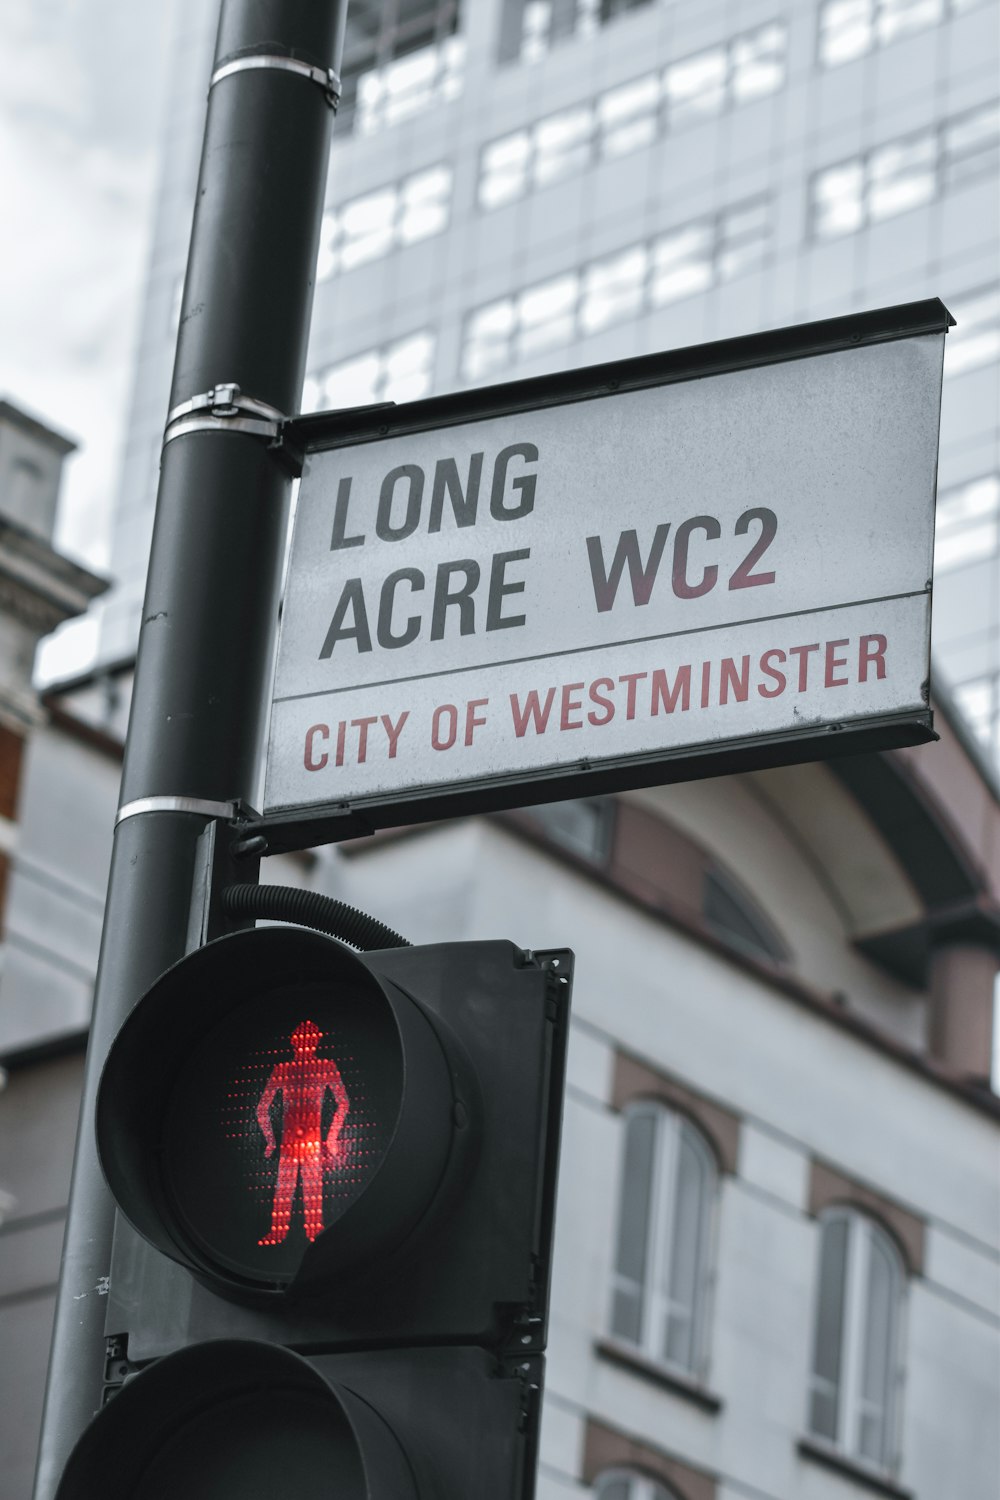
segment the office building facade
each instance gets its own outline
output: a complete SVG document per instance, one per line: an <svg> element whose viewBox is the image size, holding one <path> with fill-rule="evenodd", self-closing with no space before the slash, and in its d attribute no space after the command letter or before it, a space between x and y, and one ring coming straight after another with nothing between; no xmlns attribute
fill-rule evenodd
<svg viewBox="0 0 1000 1500"><path fill-rule="evenodd" d="M997 7L993 0L528 0L363 0L352 0L344 65L344 100L334 133L303 409L407 399L931 296L942 297L958 321L948 340L941 440L934 643L936 669L994 759L1000 752L1000 169ZM213 6L181 4L165 158L111 562L118 587L104 615L102 660L123 660L135 647L214 29Z"/></svg>

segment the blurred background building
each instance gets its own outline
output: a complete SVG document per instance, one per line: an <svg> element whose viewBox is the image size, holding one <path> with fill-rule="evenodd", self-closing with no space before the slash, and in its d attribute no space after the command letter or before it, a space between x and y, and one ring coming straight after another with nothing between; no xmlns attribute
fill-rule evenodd
<svg viewBox="0 0 1000 1500"><path fill-rule="evenodd" d="M1000 126L995 0L512 0L351 0L345 61L345 97L335 129L304 408L313 409L415 397L930 296L941 296L958 321L947 342L936 563L935 662L975 731L1000 761ZM161 442L213 46L215 6L186 2L180 10L164 164L112 552L114 591L103 620L102 660L127 658L138 630Z"/></svg>
<svg viewBox="0 0 1000 1500"><path fill-rule="evenodd" d="M864 1494L993 1500L1000 1477L995 1415L1000 1389L1000 1106L990 1089L991 997L1000 944L1000 134L997 5L985 0L352 0L317 279L305 409L414 397L934 295L959 321L946 343L934 601L940 745L468 821L286 859L266 878L321 888L370 909L415 941L504 936L529 947L574 946L578 962L539 1500L591 1493L604 1500L836 1500ZM0 1105L0 1500L28 1496L106 870L213 43L216 6L180 0L161 178L97 666L20 710L28 744L3 811L8 872L0 997L0 1053L9 1077ZM89 574L61 607L70 616L101 588ZM0 511L17 521L16 485L1 480ZM29 658L23 654L18 701L31 700Z"/></svg>

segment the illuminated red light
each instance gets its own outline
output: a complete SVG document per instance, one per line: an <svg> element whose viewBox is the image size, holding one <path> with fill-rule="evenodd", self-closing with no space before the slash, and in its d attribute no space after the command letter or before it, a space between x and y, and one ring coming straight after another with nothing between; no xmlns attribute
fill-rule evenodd
<svg viewBox="0 0 1000 1500"><path fill-rule="evenodd" d="M340 1138L351 1104L336 1061L317 1056L317 1048L323 1034L312 1020L302 1020L290 1035L294 1057L274 1065L256 1108L256 1118L265 1139L265 1158L279 1150L278 1171L274 1192L270 1231L257 1242L262 1246L281 1244L289 1234L295 1190L301 1180L304 1227L307 1240L313 1241L323 1229L323 1172L338 1165L345 1151ZM324 1139L322 1132L323 1104L328 1091L333 1093L336 1110ZM271 1110L279 1094L282 1101L280 1145L276 1139Z"/></svg>

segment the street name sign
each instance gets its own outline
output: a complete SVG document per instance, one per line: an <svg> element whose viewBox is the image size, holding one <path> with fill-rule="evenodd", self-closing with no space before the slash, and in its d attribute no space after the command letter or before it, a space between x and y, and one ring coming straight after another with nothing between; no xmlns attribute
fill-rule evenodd
<svg viewBox="0 0 1000 1500"><path fill-rule="evenodd" d="M928 683L933 517L946 309L935 300L427 400L301 418L290 431L304 458L276 661L264 815L359 814L372 827L911 743L932 738Z"/></svg>

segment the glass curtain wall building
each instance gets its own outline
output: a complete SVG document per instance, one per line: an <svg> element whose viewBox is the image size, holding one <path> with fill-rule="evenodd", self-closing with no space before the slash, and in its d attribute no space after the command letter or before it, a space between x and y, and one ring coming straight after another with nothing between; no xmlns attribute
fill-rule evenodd
<svg viewBox="0 0 1000 1500"><path fill-rule="evenodd" d="M332 151L304 409L394 400L698 342L937 294L959 320L947 343L936 570L935 664L983 744L1000 757L1000 94L996 0L475 0L351 0L344 68L344 97ZM112 572L121 582L103 618L103 661L127 658L136 638L216 11L201 0L181 0L168 134L127 454L115 523Z"/></svg>

